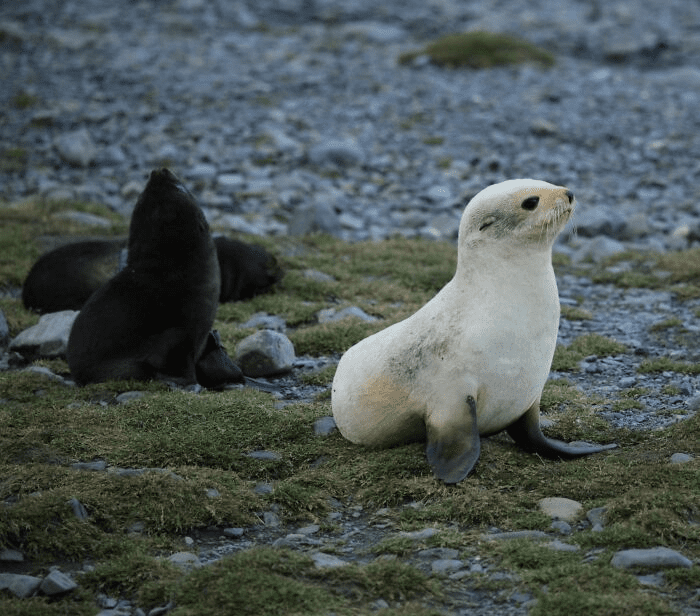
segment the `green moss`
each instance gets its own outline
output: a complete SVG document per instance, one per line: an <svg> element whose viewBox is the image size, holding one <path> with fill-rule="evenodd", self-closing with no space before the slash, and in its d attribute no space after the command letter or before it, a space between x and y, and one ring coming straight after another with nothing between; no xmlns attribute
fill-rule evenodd
<svg viewBox="0 0 700 616"><path fill-rule="evenodd" d="M653 359L645 359L636 370L641 373L657 373L669 371L670 372L676 372L684 374L700 374L700 363L691 363L676 361L666 357L660 357Z"/></svg>
<svg viewBox="0 0 700 616"><path fill-rule="evenodd" d="M26 92L19 92L15 94L11 100L11 104L14 108L22 110L27 109L34 106L39 102L39 98L35 95L30 94Z"/></svg>
<svg viewBox="0 0 700 616"><path fill-rule="evenodd" d="M0 153L0 171L8 173L23 171L26 167L28 159L28 154L26 150L22 148L15 147L13 148L8 148L1 152Z"/></svg>
<svg viewBox="0 0 700 616"><path fill-rule="evenodd" d="M423 50L405 53L399 57L399 62L403 64L409 63L419 55L427 55L434 64L451 68L464 67L479 69L532 62L548 68L554 64L554 55L522 39L513 36L480 31L466 33L446 35L428 44Z"/></svg>
<svg viewBox="0 0 700 616"><path fill-rule="evenodd" d="M682 322L679 318L675 317L671 317L660 322L654 324L649 327L649 332L657 332L664 331L670 329L674 327L682 326Z"/></svg>
<svg viewBox="0 0 700 616"><path fill-rule="evenodd" d="M664 253L635 252L629 251L615 256L605 262L602 269L592 274L591 279L597 283L612 283L624 288L637 287L671 291L681 300L700 297L700 248L693 248L687 250ZM619 271L612 266L623 262L629 266L624 268Z"/></svg>
<svg viewBox="0 0 700 616"><path fill-rule="evenodd" d="M583 309L566 305L561 305L561 316L566 319L572 321L576 321L589 320L592 318L592 314L588 311Z"/></svg>
<svg viewBox="0 0 700 616"><path fill-rule="evenodd" d="M552 364L552 370L559 371L566 371L577 370L580 361L589 356L594 355L598 357L603 357L620 354L626 352L626 347L621 343L597 334L587 334L576 339L567 347L561 345L557 345Z"/></svg>

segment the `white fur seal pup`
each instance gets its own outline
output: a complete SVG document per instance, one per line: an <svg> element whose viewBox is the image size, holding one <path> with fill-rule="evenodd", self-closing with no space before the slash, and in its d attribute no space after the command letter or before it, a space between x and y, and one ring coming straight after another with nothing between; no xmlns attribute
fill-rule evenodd
<svg viewBox="0 0 700 616"><path fill-rule="evenodd" d="M434 474L448 484L459 482L471 471L480 453L480 437L506 429L520 446L548 457L577 457L615 447L561 442L543 436L539 424L539 402L555 351L560 311L557 287L551 259L552 245L576 206L572 191L537 180L519 179L493 185L479 192L466 207L459 226L457 271L454 277L435 297L412 316L351 346L340 360L332 386L332 412L341 434L352 442L375 447L386 447L418 440L427 440L426 455Z"/></svg>

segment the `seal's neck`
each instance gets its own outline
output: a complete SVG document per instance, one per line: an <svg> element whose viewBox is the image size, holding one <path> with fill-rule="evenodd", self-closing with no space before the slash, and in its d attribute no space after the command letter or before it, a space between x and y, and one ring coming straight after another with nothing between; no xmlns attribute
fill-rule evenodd
<svg viewBox="0 0 700 616"><path fill-rule="evenodd" d="M527 272L531 274L541 271L544 276L552 271L552 246L548 244L507 242L498 241L469 246L466 250L459 250L456 277L466 276L473 279L473 275L481 276L496 272L514 276Z"/></svg>

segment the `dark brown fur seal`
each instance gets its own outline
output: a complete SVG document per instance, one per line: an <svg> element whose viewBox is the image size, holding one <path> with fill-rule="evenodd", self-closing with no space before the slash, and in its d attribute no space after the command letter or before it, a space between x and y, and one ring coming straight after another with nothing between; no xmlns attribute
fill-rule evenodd
<svg viewBox="0 0 700 616"><path fill-rule="evenodd" d="M22 297L25 308L41 313L56 312L66 310L80 310L90 296L119 270L120 257L127 244L126 237L122 239L85 241L73 243L59 247L41 256L33 266L23 284Z"/></svg>
<svg viewBox="0 0 700 616"><path fill-rule="evenodd" d="M260 246L245 243L241 241L220 236L215 238L221 276L220 302L223 303L251 298L270 289L275 284L281 280L283 272L275 257Z"/></svg>
<svg viewBox="0 0 700 616"><path fill-rule="evenodd" d="M153 172L135 207L130 224L127 266L92 295L80 312L73 326L68 344L67 359L73 378L80 384L116 379L161 379L184 385L197 384L196 365L205 350L218 305L220 284L217 254L206 220L195 199L170 171L163 169Z"/></svg>
<svg viewBox="0 0 700 616"><path fill-rule="evenodd" d="M112 240L98 240L75 242L52 250L41 256L31 269L23 285L22 299L26 308L42 314L64 310L80 310L90 296L120 270L120 261L127 245L127 238L116 238ZM267 291L283 277L283 271L275 257L260 246L221 236L214 239L217 252L221 278L220 303L244 300Z"/></svg>

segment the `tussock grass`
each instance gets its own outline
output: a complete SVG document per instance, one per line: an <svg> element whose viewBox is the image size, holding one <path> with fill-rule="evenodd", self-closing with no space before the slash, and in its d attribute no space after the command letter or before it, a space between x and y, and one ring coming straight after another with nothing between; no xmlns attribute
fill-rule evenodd
<svg viewBox="0 0 700 616"><path fill-rule="evenodd" d="M581 605L593 616L621 613L622 605L645 616L673 613L668 600L698 586L697 569L669 572L661 589L642 589L633 577L608 565L613 549L664 545L681 551L690 558L700 559L700 449L700 415L663 430L635 433L613 429L597 415L598 401L563 380L546 383L541 408L554 423L546 431L551 437L620 443L619 449L571 462L548 461L519 450L505 433L482 439L482 455L472 475L456 486L445 486L432 478L420 442L377 452L350 444L337 433L321 439L313 434L313 420L331 413L329 400L277 408L274 396L250 389L194 394L170 390L160 383L110 382L83 388L71 388L34 373L0 372L0 546L21 550L36 572L59 560L92 561L96 569L80 578L80 591L55 601L0 598L1 614L93 614L96 592L133 599L146 608L176 601L175 614L204 614L245 609L257 614L371 613L371 603L381 597L395 605L382 613L428 615L453 590L450 581L427 578L403 559L412 555L409 542L390 535L368 555L395 554L399 557L319 573L305 554L263 548L245 551L185 576L161 558L182 549L181 536L197 528L255 525L261 513L275 507L284 522L324 522L334 499L362 507L366 513L388 506L397 529L440 528L425 545L458 548L464 556L479 555L492 565L518 574L518 582L499 582L499 593L519 585L539 596L533 614L576 613ZM236 326L258 311L284 316L299 354L340 354L355 341L414 312L452 277L457 253L451 244L398 239L377 243L347 244L322 235L299 240L262 240L282 261L288 273L277 292L245 302L221 306L216 323L228 348L245 334ZM586 509L605 505L608 519L603 533L575 532L570 540L582 546L581 553L558 555L533 542L502 544L483 543L478 537L492 525L504 530L547 529L551 521L537 509L538 499L559 495L580 501ZM36 204L22 208L0 207L0 285L19 285L39 251L31 240L37 234L71 231L43 210L74 205ZM584 356L623 353L619 343L599 336L583 336L554 359L575 367ZM355 304L383 320L369 324L351 320L319 325L314 318L319 309ZM73 461L105 460L111 467L152 469L136 476L73 469ZM15 299L1 301L13 335L34 319ZM309 267L334 276L335 282L309 282L302 273ZM130 389L144 391L144 397L119 406L114 397ZM259 448L280 453L280 460L259 461L246 455ZM80 522L67 502L74 497L85 506L89 518ZM677 451L693 453L694 461L672 466L668 458ZM308 377L310 383L330 384L333 367ZM60 374L69 373L64 361L39 362ZM272 484L272 493L260 497L253 489L260 481Z"/></svg>
<svg viewBox="0 0 700 616"><path fill-rule="evenodd" d="M404 53L399 58L399 63L407 64L420 55L426 54L434 64L450 68L465 67L480 69L531 62L550 68L554 63L554 56L549 52L515 36L481 31L445 35L426 45L423 50Z"/></svg>

